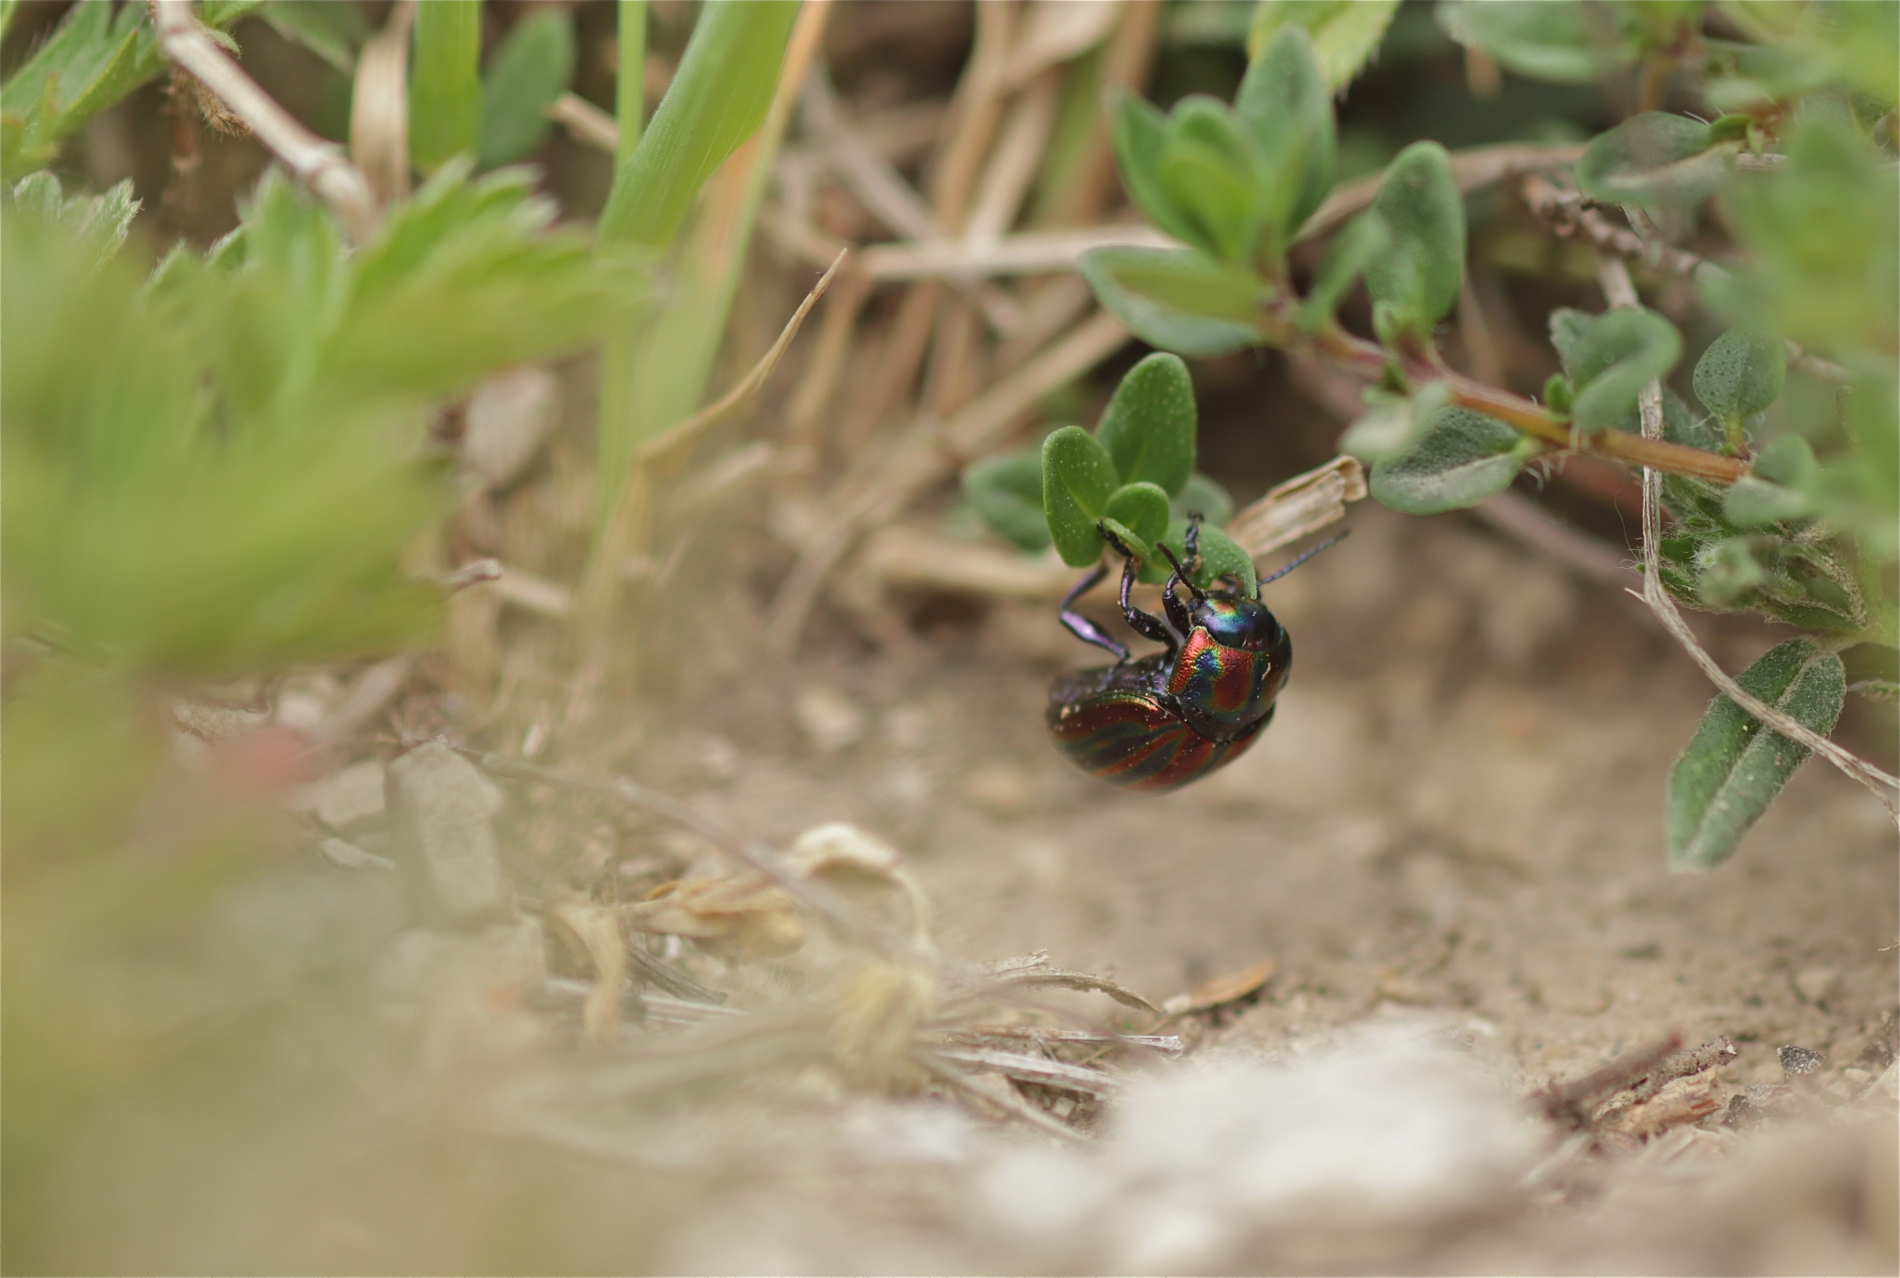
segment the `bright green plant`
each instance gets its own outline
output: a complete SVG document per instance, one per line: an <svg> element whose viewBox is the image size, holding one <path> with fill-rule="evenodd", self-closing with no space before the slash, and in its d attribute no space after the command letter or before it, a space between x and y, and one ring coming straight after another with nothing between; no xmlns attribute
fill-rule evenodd
<svg viewBox="0 0 1900 1278"><path fill-rule="evenodd" d="M1116 154L1130 198L1184 248L1100 248L1080 268L1103 304L1158 349L1198 357L1266 344L1334 365L1367 381L1367 411L1340 443L1371 466L1370 494L1398 512L1424 514L1464 508L1504 491L1537 458L1574 449L1661 471L1672 527L1660 543L1662 582L1675 598L1700 608L1753 610L1815 632L1771 652L1739 682L1820 734L1832 729L1845 693L1839 650L1900 645L1893 578L1900 537L1895 351L1900 348L1900 229L1894 161L1898 5L1716 5L1750 41L1705 37L1703 3L1443 3L1437 12L1444 30L1518 74L1556 81L1639 80L1638 106L1652 105L1669 73L1690 73L1725 112L1712 122L1642 109L1591 142L1573 168L1582 196L1631 213L1643 235L1689 227L1712 200L1735 237L1737 266L1700 265L1694 279L1710 316L1731 326L1704 351L1687 380L1703 413L1664 386L1661 439L1644 438L1638 399L1682 362L1684 339L1670 320L1648 309L1552 313L1549 333L1563 367L1536 402L1449 369L1438 352L1435 328L1459 305L1468 246L1458 161L1432 140L1409 145L1388 164L1368 208L1338 227L1302 294L1286 254L1299 239L1334 229L1308 225L1333 186L1332 90L1368 55L1367 27L1390 16L1380 6L1262 3L1253 30L1253 58L1232 105L1191 95L1166 114L1132 99L1114 105ZM1724 859L1807 754L1719 698L1671 783L1668 843L1672 865L1708 867ZM1093 562L1106 528L1140 556L1149 579L1167 484L1122 464L1106 438L1065 426L1044 444L1042 493L1047 534L1067 563ZM1001 458L965 477L972 507L1019 544L1032 547L1025 462ZM1118 394L1160 439L1177 438L1179 416L1130 393L1134 373ZM1375 341L1346 331L1336 311L1356 282L1364 282ZM1790 364L1791 343L1825 363Z"/></svg>

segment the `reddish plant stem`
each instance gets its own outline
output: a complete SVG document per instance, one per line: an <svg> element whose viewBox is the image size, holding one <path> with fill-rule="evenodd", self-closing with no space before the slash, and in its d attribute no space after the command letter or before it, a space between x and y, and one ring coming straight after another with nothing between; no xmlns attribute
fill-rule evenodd
<svg viewBox="0 0 1900 1278"><path fill-rule="evenodd" d="M1452 371L1423 357L1409 356L1400 361L1401 371L1409 382L1444 382L1454 403L1478 411L1561 448L1604 456L1625 463L1732 485L1749 472L1745 461L1612 429L1586 434L1572 431L1570 425L1534 401ZM1382 347L1335 328L1316 335L1313 344L1320 356L1369 381L1382 377L1392 356Z"/></svg>

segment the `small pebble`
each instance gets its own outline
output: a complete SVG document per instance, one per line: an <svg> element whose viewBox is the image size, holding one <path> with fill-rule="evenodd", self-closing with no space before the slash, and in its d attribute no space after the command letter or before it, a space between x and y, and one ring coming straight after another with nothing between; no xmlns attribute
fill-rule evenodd
<svg viewBox="0 0 1900 1278"><path fill-rule="evenodd" d="M393 874L397 867L392 860L366 851L344 840L332 837L322 840L321 851L325 858L337 866L348 869L369 869Z"/></svg>
<svg viewBox="0 0 1900 1278"><path fill-rule="evenodd" d="M836 690L822 685L811 685L799 691L794 702L794 717L801 731L812 744L823 753L834 753L860 740L867 730L866 716L857 705Z"/></svg>
<svg viewBox="0 0 1900 1278"><path fill-rule="evenodd" d="M1803 970L1793 977L1794 988L1801 999L1811 1005L1821 1005L1840 992L1840 975L1836 969L1824 967L1816 967Z"/></svg>
<svg viewBox="0 0 1900 1278"><path fill-rule="evenodd" d="M346 832L381 819L386 809L384 765L374 759L351 765L316 783L310 789L314 795L316 815L325 825L340 832Z"/></svg>
<svg viewBox="0 0 1900 1278"><path fill-rule="evenodd" d="M1821 1069L1826 1064L1826 1055L1821 1052L1793 1045L1785 1045L1777 1048L1777 1055L1785 1075L1790 1078L1810 1075Z"/></svg>

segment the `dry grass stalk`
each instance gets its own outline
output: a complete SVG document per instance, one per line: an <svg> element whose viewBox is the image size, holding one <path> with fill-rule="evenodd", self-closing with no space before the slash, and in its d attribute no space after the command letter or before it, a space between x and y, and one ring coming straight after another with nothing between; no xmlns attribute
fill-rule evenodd
<svg viewBox="0 0 1900 1278"><path fill-rule="evenodd" d="M358 59L351 104L350 147L351 159L366 178L382 205L409 195L408 111L407 74L416 0L404 0L392 9L382 30L365 44Z"/></svg>
<svg viewBox="0 0 1900 1278"><path fill-rule="evenodd" d="M1344 518L1346 503L1363 499L1368 494L1363 468L1355 458L1343 456L1281 484L1236 514L1226 525L1226 532L1255 560L1308 536Z"/></svg>
<svg viewBox="0 0 1900 1278"><path fill-rule="evenodd" d="M256 135L288 169L338 212L356 243L372 237L380 220L376 200L369 182L335 144L313 134L256 84L192 16L190 0L150 0L158 42L165 55L192 75Z"/></svg>
<svg viewBox="0 0 1900 1278"><path fill-rule="evenodd" d="M1660 564L1661 520L1661 472L1645 467L1643 474L1643 548L1645 571L1641 592L1631 591L1645 603L1722 693L1758 722L1824 756L1842 772L1868 789L1896 821L1900 824L1900 780L1803 725L1788 714L1747 693L1700 644L1663 586ZM1641 305L1622 259L1599 253L1597 265L1606 298L1614 308L1633 308ZM1652 380L1639 399L1643 438L1658 441L1664 436L1660 382Z"/></svg>
<svg viewBox="0 0 1900 1278"><path fill-rule="evenodd" d="M595 977L585 997L582 1012L583 1029L593 1041L611 1041L620 1026L620 994L627 968L627 951L618 923L610 910L580 899L567 898L548 902L542 916L557 926L557 931L570 946L578 949L594 969Z"/></svg>

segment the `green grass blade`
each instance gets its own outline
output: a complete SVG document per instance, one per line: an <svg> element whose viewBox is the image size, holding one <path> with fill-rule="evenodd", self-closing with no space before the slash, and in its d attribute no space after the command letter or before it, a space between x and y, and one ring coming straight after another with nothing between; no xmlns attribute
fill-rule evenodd
<svg viewBox="0 0 1900 1278"><path fill-rule="evenodd" d="M616 173L625 168L639 143L644 126L644 75L647 17L646 0L618 0L618 68L616 90L616 114L618 137L615 161Z"/></svg>
<svg viewBox="0 0 1900 1278"><path fill-rule="evenodd" d="M632 243L660 249L670 243L702 185L718 166L762 122L778 79L778 71L799 6L784 0L705 5L668 92L626 162L618 165L613 187L598 227L603 243Z"/></svg>
<svg viewBox="0 0 1900 1278"><path fill-rule="evenodd" d="M427 175L454 156L478 150L481 125L481 94L479 71L481 44L481 0L431 0L417 7L414 32L414 61L410 92L410 147L413 164Z"/></svg>

